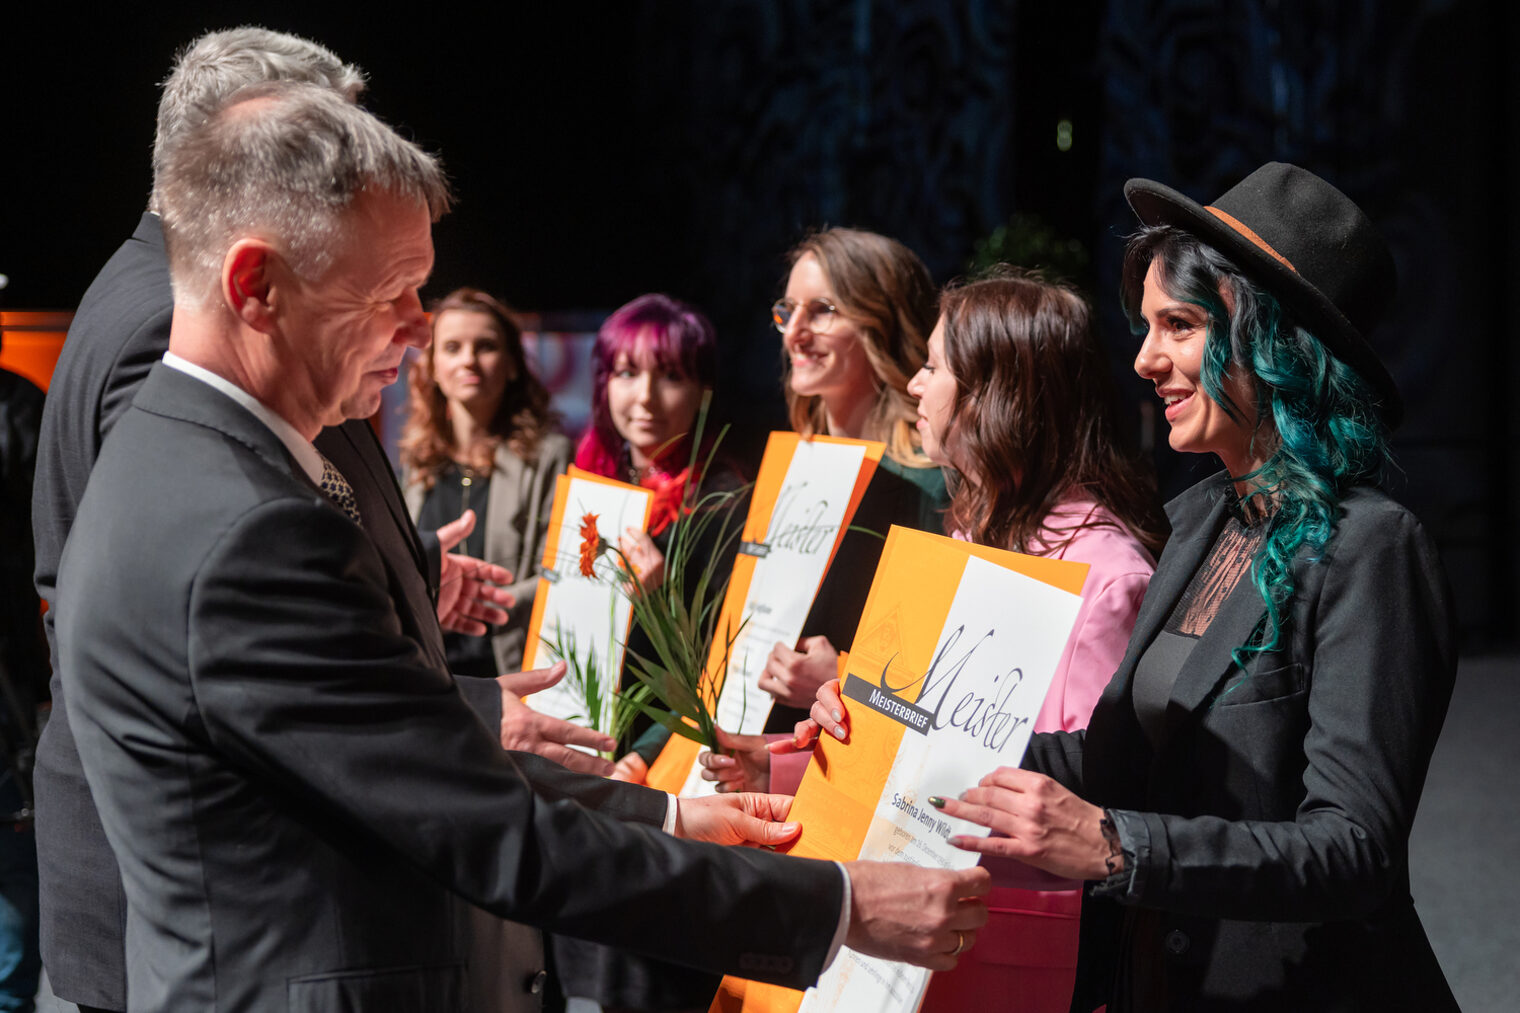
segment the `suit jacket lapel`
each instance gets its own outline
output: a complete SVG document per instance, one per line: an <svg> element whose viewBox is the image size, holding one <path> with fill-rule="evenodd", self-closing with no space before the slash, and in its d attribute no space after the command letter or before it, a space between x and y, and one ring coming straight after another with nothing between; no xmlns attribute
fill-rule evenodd
<svg viewBox="0 0 1520 1013"><path fill-rule="evenodd" d="M434 592L425 575L429 572L416 530L404 508L387 460L366 421L356 420L322 430L315 443L354 487L366 533L378 549L395 587L397 610L404 610L403 625L420 643L431 664L447 671L444 643L436 616Z"/></svg>
<svg viewBox="0 0 1520 1013"><path fill-rule="evenodd" d="M358 465L364 469L364 475L350 478L351 482L363 481L379 495L375 498L382 500L391 522L401 534L420 572L426 574L429 569L420 539L408 513L389 461L368 423L363 420L351 420L332 430L323 431L333 433L332 439L340 438L347 442Z"/></svg>
<svg viewBox="0 0 1520 1013"><path fill-rule="evenodd" d="M1228 498L1221 489L1213 485L1215 478L1194 489L1195 495L1185 494L1168 504L1167 513L1174 535L1165 547L1138 614L1123 672L1126 694L1139 656L1161 630L1213 543L1224 520Z"/></svg>
<svg viewBox="0 0 1520 1013"><path fill-rule="evenodd" d="M1173 686L1163 734L1167 739L1211 694L1233 666L1233 650L1246 642L1266 608L1248 574L1236 585L1183 664ZM1160 589L1153 580L1158 606L1149 616L1143 608L1141 620L1147 623L1146 644L1154 637L1171 613L1194 575L1203 563L1225 523L1230 496L1217 476L1199 497L1182 497L1167 511L1175 531L1187 532L1173 565L1166 567ZM1152 605L1152 595L1147 594L1146 607Z"/></svg>
<svg viewBox="0 0 1520 1013"><path fill-rule="evenodd" d="M1214 689L1233 667L1233 650L1246 643L1265 611L1265 603L1248 573L1236 585L1180 670L1174 685L1169 709L1168 732L1173 726L1172 717L1191 713L1210 697Z"/></svg>
<svg viewBox="0 0 1520 1013"><path fill-rule="evenodd" d="M1089 722L1084 767L1085 786L1091 799L1108 806L1131 807L1143 805L1147 763L1138 758L1155 755L1136 718L1131 698L1133 680L1139 660L1165 624L1191 578L1206 555L1224 519L1227 499L1216 477L1199 484L1167 504L1167 513L1173 532L1163 552L1142 603L1124 660L1104 693Z"/></svg>
<svg viewBox="0 0 1520 1013"><path fill-rule="evenodd" d="M1174 533L1164 552L1139 613L1129 651L1118 675L1104 696L1130 710L1129 696L1138 660L1164 626L1192 578L1205 559L1224 524L1230 498L1220 476L1213 477L1168 504L1167 511ZM1248 638L1265 609L1259 593L1247 577L1237 585L1180 670L1173 687L1164 734L1167 738L1212 692L1233 665L1232 651Z"/></svg>

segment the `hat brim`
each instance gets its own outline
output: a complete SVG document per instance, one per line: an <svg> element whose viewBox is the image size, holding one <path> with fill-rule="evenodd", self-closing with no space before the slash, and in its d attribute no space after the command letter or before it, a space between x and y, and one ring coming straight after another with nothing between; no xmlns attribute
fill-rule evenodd
<svg viewBox="0 0 1520 1013"><path fill-rule="evenodd" d="M1276 296L1296 319L1369 383L1379 400L1378 411L1391 431L1402 421L1404 406L1397 385L1367 340L1330 299L1297 272L1187 195L1150 179L1134 178L1124 184L1124 195L1137 217L1148 226L1168 225L1184 230L1225 254L1247 274Z"/></svg>

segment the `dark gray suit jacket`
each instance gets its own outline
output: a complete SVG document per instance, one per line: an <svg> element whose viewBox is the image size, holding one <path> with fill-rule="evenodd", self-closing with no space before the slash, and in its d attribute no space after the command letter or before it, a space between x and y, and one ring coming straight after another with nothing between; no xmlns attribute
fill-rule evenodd
<svg viewBox="0 0 1520 1013"><path fill-rule="evenodd" d="M126 990L122 946L126 909L118 872L88 791L72 735L68 702L61 683L54 627L58 562L102 442L129 405L137 388L167 347L173 303L161 230L156 216L144 214L132 237L113 254L84 295L53 374L44 418L33 495L37 590L50 607L44 620L53 662L51 716L38 745L35 770L42 954L54 993L73 1002L124 1010Z"/></svg>
<svg viewBox="0 0 1520 1013"><path fill-rule="evenodd" d="M161 227L157 216L144 214L133 235L107 262L82 299L52 379L38 454L34 494L37 589L50 606L45 622L54 663L52 683L53 712L37 749L36 772L42 955L55 993L71 1001L111 1009L125 1009L126 983L122 944L126 910L118 870L99 822L74 744L54 635L57 566L101 444L128 407L139 385L167 348L173 304ZM414 635L431 663L443 666L443 644L435 618L437 554L430 557L406 514L387 459L365 423L355 421L323 432L316 444L351 481L370 535L386 562L390 588L409 635ZM500 695L493 681L465 679L460 686L489 726L500 723ZM529 982L543 964L542 945L535 933L522 933L511 942L521 981Z"/></svg>
<svg viewBox="0 0 1520 1013"><path fill-rule="evenodd" d="M1157 566L1122 665L1100 700L1085 733L1036 735L1024 765L1056 777L1089 801L1115 811L1140 840L1133 894L1125 905L1090 897L1083 906L1076 1011L1108 1002L1111 1013L1140 1009L1233 1010L1453 1010L1457 1008L1412 906L1407 867L1408 835L1453 687L1456 657L1447 583L1433 544L1414 516L1375 489L1350 492L1322 562L1297 561L1298 586L1279 650L1254 656L1244 673L1230 659L1266 611L1254 584L1242 579L1178 673L1160 742L1153 749L1135 718L1130 693L1137 662L1163 625L1227 519L1224 476L1214 476L1167 505L1174 534Z"/></svg>
<svg viewBox="0 0 1520 1013"><path fill-rule="evenodd" d="M835 928L843 886L833 864L681 841L604 815L619 808L642 810L658 793L570 772L532 756L504 753L446 675L406 635L388 590L385 566L367 537L296 471L279 440L240 406L199 381L162 366L153 371L98 459L61 565L58 640L79 751L127 889L129 1006L189 1010L451 1010L459 1007L461 971L440 884L505 917L711 969L802 987L815 979Z"/></svg>

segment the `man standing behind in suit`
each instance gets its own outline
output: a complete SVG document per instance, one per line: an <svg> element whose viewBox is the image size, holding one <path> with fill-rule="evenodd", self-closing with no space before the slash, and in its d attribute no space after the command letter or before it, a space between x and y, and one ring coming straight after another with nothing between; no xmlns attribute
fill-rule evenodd
<svg viewBox="0 0 1520 1013"><path fill-rule="evenodd" d="M84 296L53 378L37 461L35 505L38 591L54 607L58 561L102 441L125 412L147 372L167 350L173 303L156 195L132 237L111 258ZM89 1010L124 1010L127 1001L122 937L126 911L118 871L93 806L74 743L54 645L53 714L37 750L42 952L54 993ZM394 598L429 660L442 664L443 646L432 612L461 632L485 632L478 620L498 621L488 590L477 591L472 561L442 556L451 569L447 600L438 599L440 554L433 551L430 563L404 508L384 454L366 423L355 421L325 429L315 443L351 484L369 533L387 563ZM365 85L363 71L308 40L254 27L211 32L185 47L164 86L155 141L155 171L171 140L245 84L292 79L322 85L354 102ZM590 772L606 772L599 758L567 749L566 742L607 749L592 732L530 712L514 695L542 687L542 673L525 673L500 680L460 680L460 688L488 724L500 727L504 747L530 750ZM502 977L527 1009L539 1002L530 992L544 963L538 934L516 926L497 927L510 938L488 940L493 948L510 951L515 967ZM52 641L56 606L48 613L47 634ZM350 418L374 411L349 405Z"/></svg>
<svg viewBox="0 0 1520 1013"><path fill-rule="evenodd" d="M170 148L159 188L176 301L168 357L154 369L98 459L60 567L58 639L81 759L127 889L129 1007L156 1008L444 1010L458 1007L460 970L447 951L448 926L416 884L428 878L503 916L701 967L801 987L812 982L841 941L867 953L948 969L985 919L986 875L860 861L843 866L681 841L589 811L569 799L587 793L617 805L648 790L564 771L532 756L505 752L400 627L381 561L310 440L356 399L377 401L408 347L428 340L418 293L432 266L430 223L447 198L434 161L328 89L285 84L249 89ZM771 795L672 802L673 831L714 841L778 841L796 830L769 824L786 801ZM651 932L649 897L660 896L658 931Z"/></svg>

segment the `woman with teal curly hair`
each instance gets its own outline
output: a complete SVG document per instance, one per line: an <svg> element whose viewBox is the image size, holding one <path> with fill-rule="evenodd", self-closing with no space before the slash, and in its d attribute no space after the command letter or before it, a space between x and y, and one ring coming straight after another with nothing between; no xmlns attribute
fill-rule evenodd
<svg viewBox="0 0 1520 1013"><path fill-rule="evenodd" d="M1247 653L1272 650L1280 641L1283 610L1297 585L1291 562L1302 548L1316 558L1332 535L1340 499L1357 484L1376 484L1389 460L1385 427L1374 407L1379 403L1372 387L1307 330L1286 316L1281 302L1214 249L1176 226L1145 226L1128 244L1121 290L1125 309L1138 335L1155 338L1137 357L1136 370L1156 383L1171 425L1170 444L1178 451L1218 452L1217 445L1192 446L1183 400L1199 386L1207 400L1198 402L1198 412L1222 414L1222 428L1242 437L1232 459L1221 453L1238 495L1242 512L1260 520L1259 545L1252 557L1251 579L1267 608L1260 628L1239 648L1235 661L1244 668ZM1164 368L1201 353L1195 379L1170 387ZM1159 327L1152 329L1143 309L1147 292L1158 300ZM1179 354L1163 347L1170 340Z"/></svg>
<svg viewBox="0 0 1520 1013"><path fill-rule="evenodd" d="M1002 768L942 808L998 831L993 837L956 837L961 846L1087 883L1074 1009L1364 1011L1457 1009L1408 893L1408 836L1455 677L1454 633L1446 583L1433 543L1413 516L1376 488L1387 459L1385 435L1403 413L1397 389L1366 338L1394 291L1394 262L1363 211L1333 186L1297 167L1274 162L1259 169L1207 208L1151 180L1130 180L1125 193L1144 226L1126 250L1124 304L1141 337L1135 370L1155 385L1176 451L1216 454L1225 469L1167 505L1174 533L1158 564L1124 659L1084 731L1035 735L1022 769ZM813 716L833 732L835 701L820 701Z"/></svg>

